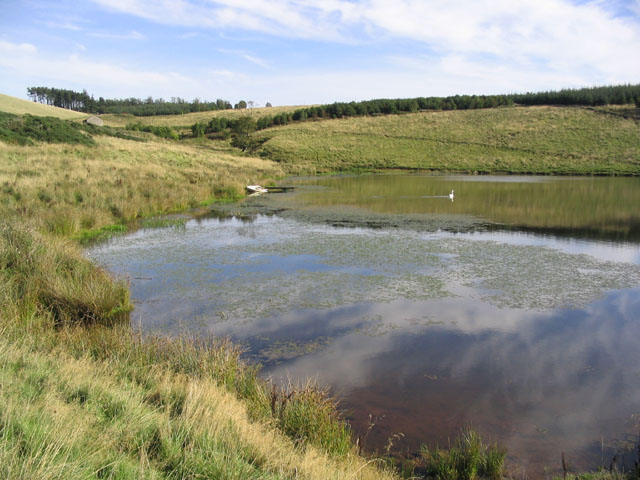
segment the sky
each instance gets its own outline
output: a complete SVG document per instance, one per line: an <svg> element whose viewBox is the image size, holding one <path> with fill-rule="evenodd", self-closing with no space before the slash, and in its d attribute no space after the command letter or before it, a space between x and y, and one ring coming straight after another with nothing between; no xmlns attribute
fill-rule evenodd
<svg viewBox="0 0 640 480"><path fill-rule="evenodd" d="M0 93L27 99L26 88L37 85L86 91L98 98L178 98L207 100L252 101L257 105L301 105L381 98L400 98L465 94L502 94L640 82L640 0L163 0L0 0Z"/></svg>

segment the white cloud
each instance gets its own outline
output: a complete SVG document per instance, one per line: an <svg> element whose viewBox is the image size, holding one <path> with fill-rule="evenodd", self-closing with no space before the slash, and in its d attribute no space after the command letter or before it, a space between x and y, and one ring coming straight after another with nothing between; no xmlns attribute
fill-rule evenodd
<svg viewBox="0 0 640 480"><path fill-rule="evenodd" d="M268 64L266 61L254 56L246 54L241 55L244 59L248 61L264 68L268 68Z"/></svg>
<svg viewBox="0 0 640 480"><path fill-rule="evenodd" d="M240 57L263 68L269 68L269 65L267 61L261 58L255 56L242 50L230 49L222 48L218 48L217 51L224 54L229 55Z"/></svg>
<svg viewBox="0 0 640 480"><path fill-rule="evenodd" d="M78 54L56 56L39 52L35 46L28 44L14 44L0 40L0 73L5 69L7 73L0 74L0 78L19 79L23 86L33 82L42 82L48 85L56 84L67 86L64 88L85 88L90 89L104 96L144 96L150 93L155 96L175 94L176 88L184 89L193 91L196 82L191 78L176 72L168 71L154 71L134 68L129 66L90 60Z"/></svg>
<svg viewBox="0 0 640 480"><path fill-rule="evenodd" d="M103 32L94 32L89 35L99 38L113 39L130 40L141 40L146 38L144 35L134 30L127 33L122 34Z"/></svg>
<svg viewBox="0 0 640 480"><path fill-rule="evenodd" d="M84 30L84 28L75 24L68 22L62 23L48 22L47 24L48 26L53 28L57 28L74 31L80 31Z"/></svg>
<svg viewBox="0 0 640 480"><path fill-rule="evenodd" d="M196 32L190 32L186 33L178 35L178 38L183 39L183 40L190 39L198 37L199 34Z"/></svg>
<svg viewBox="0 0 640 480"><path fill-rule="evenodd" d="M213 0L195 3L188 0L94 0L102 6L164 24L217 29L242 29L286 37L358 44L386 42L401 38L414 42L416 50L429 51L450 61L459 57L467 68L479 69L478 75L484 76L483 65L487 64L486 57L491 57L512 77L518 77L520 72L551 73L556 80L551 84L556 87L565 79L575 79L571 85L636 81L640 74L640 62L634 61L640 48L640 25L637 18L620 16L613 3L597 1L575 4L567 0L479 0L472 2L464 0L363 0L359 2L344 0L312 0L304 2L289 0ZM635 9L640 15L640 1L635 0L627 10Z"/></svg>
<svg viewBox="0 0 640 480"><path fill-rule="evenodd" d="M465 58L467 66L477 68L484 60L473 60L478 56L491 56L500 64L511 66L512 70L522 69L527 70L533 65L538 72L552 71L564 76L578 76L582 78L594 78L603 81L625 72L627 78L636 78L640 73L640 62L629 62L640 49L640 31L637 24L627 19L617 18L598 4L574 5L562 0L524 0L517 2L481 0L472 3L457 1L418 2L409 0L397 0L392 4L379 0L372 0L362 16L384 31L394 36L408 38L422 43L442 56Z"/></svg>
<svg viewBox="0 0 640 480"><path fill-rule="evenodd" d="M9 61L17 56L27 55L31 55L37 53L37 49L34 45L27 43L22 43L18 44L12 43L5 41L0 40L0 65L4 61Z"/></svg>
<svg viewBox="0 0 640 480"><path fill-rule="evenodd" d="M93 0L97 3L111 10L129 14L167 25L222 29L242 29L295 38L313 38L327 40L346 40L338 31L343 23L335 21L335 13L341 10L351 10L344 2L318 2L310 2L306 4L284 0L228 0L193 3L187 0L130 0Z"/></svg>

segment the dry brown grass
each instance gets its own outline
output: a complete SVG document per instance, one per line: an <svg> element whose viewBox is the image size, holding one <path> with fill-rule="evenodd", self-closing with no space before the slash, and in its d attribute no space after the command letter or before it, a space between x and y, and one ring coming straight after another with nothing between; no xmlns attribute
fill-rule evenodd
<svg viewBox="0 0 640 480"><path fill-rule="evenodd" d="M0 210L3 216L17 216L45 231L67 235L163 213L188 209L214 201L217 197L242 193L246 185L280 177L285 173L277 164L263 159L236 156L220 151L168 141L158 140L143 143L108 137L96 137L97 147L69 145L12 146L0 142Z"/></svg>

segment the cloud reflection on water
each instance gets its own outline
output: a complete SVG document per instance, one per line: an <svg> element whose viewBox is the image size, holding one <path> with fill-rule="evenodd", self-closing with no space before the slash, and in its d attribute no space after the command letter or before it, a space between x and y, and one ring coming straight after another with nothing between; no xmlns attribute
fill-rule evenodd
<svg viewBox="0 0 640 480"><path fill-rule="evenodd" d="M574 242L516 233L440 234L336 229L301 224L292 220L260 217L253 223L211 220L187 225L186 230L147 230L92 249L90 256L132 279L132 294L138 303L133 318L141 317L146 331L173 333L181 329L227 336L252 346L251 354L269 361L266 372L276 377L316 378L332 388L352 413L354 425L363 426L369 413L385 416L370 434L369 448L382 448L392 433L404 432L408 448L420 441L446 442L463 425L472 423L534 469L558 456L561 449L593 468L601 452L589 450L602 438L608 441L634 431L629 415L640 412L640 360L634 340L639 338L640 289L615 291L593 302L608 289L638 284L638 245L629 244L602 249L601 242ZM502 288L517 301L497 307L492 296ZM580 309L548 309L567 299L585 306ZM530 306L542 293L550 299L537 310L512 307ZM434 296L427 288L441 288L428 275L445 284ZM560 282L549 275L564 267ZM281 352L268 349L284 341Z"/></svg>
<svg viewBox="0 0 640 480"><path fill-rule="evenodd" d="M354 409L354 424L361 429L366 425L368 413L385 416L368 440L370 448L382 448L393 433L405 433L408 447L415 447L420 440L443 443L464 424L473 424L508 447L510 454L539 474L543 465L566 451L574 464L592 468L600 461L600 439L610 446L627 435L637 434L631 415L640 412L640 356L636 340L640 334L640 288L612 293L582 310L561 310L544 313L500 309L463 300L435 301L413 306L443 324L406 328L398 315L407 317L417 312L394 305L389 308L372 306L371 316L379 315L386 320L401 326L380 337L356 338L354 334L337 339L325 350L268 369L275 378L290 376L297 379L315 374L321 384L331 385L347 409Z"/></svg>

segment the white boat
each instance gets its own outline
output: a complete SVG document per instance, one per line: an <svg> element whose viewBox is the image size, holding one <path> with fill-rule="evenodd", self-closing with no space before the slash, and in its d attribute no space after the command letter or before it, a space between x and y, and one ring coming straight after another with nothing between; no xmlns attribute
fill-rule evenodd
<svg viewBox="0 0 640 480"><path fill-rule="evenodd" d="M268 191L266 188L259 185L250 185L246 187L247 191L251 193L267 193Z"/></svg>

